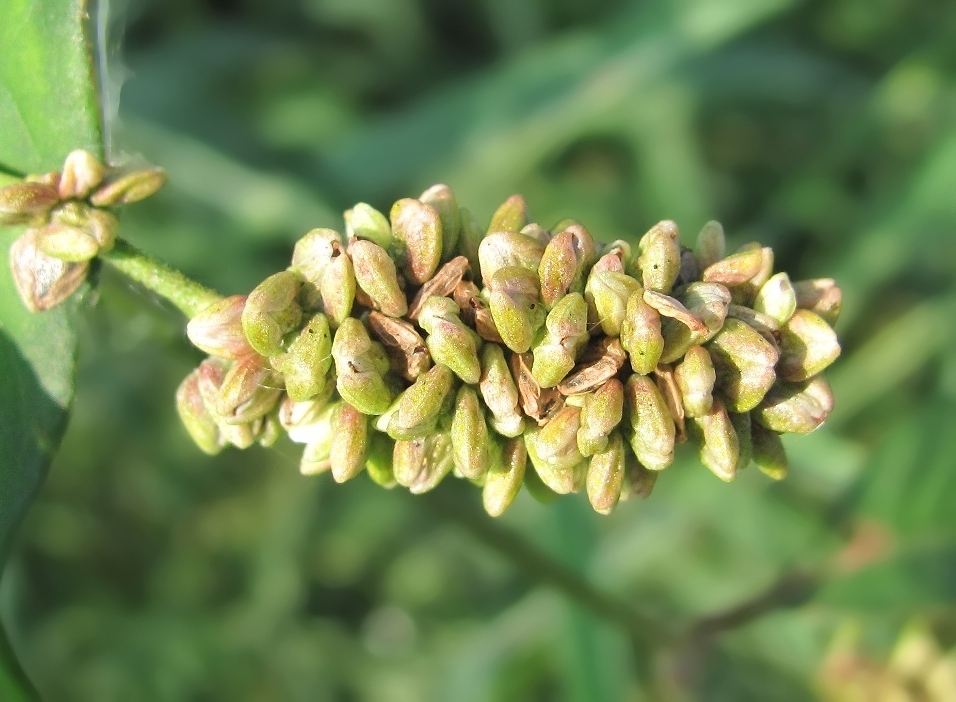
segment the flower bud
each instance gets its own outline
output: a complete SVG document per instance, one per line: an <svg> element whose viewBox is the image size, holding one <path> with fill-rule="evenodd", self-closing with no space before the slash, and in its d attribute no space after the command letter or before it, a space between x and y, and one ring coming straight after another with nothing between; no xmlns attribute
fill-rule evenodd
<svg viewBox="0 0 956 702"><path fill-rule="evenodd" d="M704 269L702 276L703 282L716 283L729 287L741 285L747 282L761 271L764 265L764 255L762 249L758 248L744 249L711 264Z"/></svg>
<svg viewBox="0 0 956 702"><path fill-rule="evenodd" d="M468 259L471 270L477 274L480 270L478 251L485 234L473 213L466 208L460 208L460 225L461 229L459 239L458 250Z"/></svg>
<svg viewBox="0 0 956 702"><path fill-rule="evenodd" d="M58 202L59 198L56 189L40 183L18 182L0 189L0 226L5 225L24 224L47 212Z"/></svg>
<svg viewBox="0 0 956 702"><path fill-rule="evenodd" d="M625 273L624 258L624 252L619 249L602 254L591 268L590 274L601 272L610 272ZM628 245L627 249L629 252L630 248Z"/></svg>
<svg viewBox="0 0 956 702"><path fill-rule="evenodd" d="M506 437L518 437L524 432L525 422L519 406L520 398L518 390L501 347L490 342L483 347L481 357L482 372L479 382L479 390L485 403L492 414L490 422L494 430Z"/></svg>
<svg viewBox="0 0 956 702"><path fill-rule="evenodd" d="M419 316L419 325L428 332L426 343L431 356L435 363L447 366L467 384L477 384L480 378L481 371L478 355L478 336L459 319L460 310L456 302L450 298L432 296L423 304Z"/></svg>
<svg viewBox="0 0 956 702"><path fill-rule="evenodd" d="M638 460L649 470L662 470L672 463L675 441L675 426L664 399L656 385L649 377L636 374L630 377L624 387L625 421L623 425L626 436Z"/></svg>
<svg viewBox="0 0 956 702"><path fill-rule="evenodd" d="M698 417L710 412L713 400L713 391L716 375L710 355L704 348L698 345L694 345L689 348L683 359L675 368L674 376L682 397L683 406L688 417Z"/></svg>
<svg viewBox="0 0 956 702"><path fill-rule="evenodd" d="M485 287L490 286L497 272L502 269L517 266L537 274L545 247L537 240L516 232L494 232L486 236L480 243L478 250L478 255L480 275Z"/></svg>
<svg viewBox="0 0 956 702"><path fill-rule="evenodd" d="M90 196L89 200L91 204L97 207L109 207L130 204L144 199L151 196L164 186L167 179L166 172L159 168L149 168L131 172L114 178L109 179Z"/></svg>
<svg viewBox="0 0 956 702"><path fill-rule="evenodd" d="M339 255L333 258L330 264L326 267L319 286L322 310L326 313L331 327L336 328L350 315L354 301L357 287L353 265L350 257L344 251Z"/></svg>
<svg viewBox="0 0 956 702"><path fill-rule="evenodd" d="M310 231L298 240L294 247L290 268L304 281L300 295L303 305L309 309L317 309L321 303L320 286L325 272L330 263L343 252L341 236L337 231L325 228L317 228Z"/></svg>
<svg viewBox="0 0 956 702"><path fill-rule="evenodd" d="M451 429L454 465L458 472L466 478L473 480L481 478L490 466L490 439L484 413L476 393L471 387L463 386L458 391L455 401L455 406Z"/></svg>
<svg viewBox="0 0 956 702"><path fill-rule="evenodd" d="M441 225L442 239L442 249L444 260L450 259L456 250L459 238L461 226L460 210L453 192L448 185L439 184L429 188L418 198L421 202L432 207L438 213Z"/></svg>
<svg viewBox="0 0 956 702"><path fill-rule="evenodd" d="M290 344L288 352L270 359L272 366L284 376L286 393L295 401L307 400L323 391L326 384L328 372L332 364L331 349L332 343L329 322L323 313L316 313Z"/></svg>
<svg viewBox="0 0 956 702"><path fill-rule="evenodd" d="M587 267L595 261L595 244L590 234L582 225L575 225L558 233L547 244L542 255L538 270L541 285L542 299L547 308L551 308L564 296L570 292L581 293L584 287L584 275Z"/></svg>
<svg viewBox="0 0 956 702"><path fill-rule="evenodd" d="M811 311L802 309L795 312L791 318L780 330L780 359L778 371L781 378L793 382L807 380L826 369L840 355L841 349L835 333L823 318Z"/></svg>
<svg viewBox="0 0 956 702"><path fill-rule="evenodd" d="M411 493L416 495L425 493L436 487L452 468L451 441L447 433L437 433L425 438L396 441L393 452L393 465L395 478L398 484L408 488Z"/></svg>
<svg viewBox="0 0 956 702"><path fill-rule="evenodd" d="M797 307L801 309L806 309L816 313L832 326L836 323L839 316L842 304L842 292L833 279L826 278L801 281L793 284L796 297Z"/></svg>
<svg viewBox="0 0 956 702"><path fill-rule="evenodd" d="M81 228L56 223L52 223L36 230L36 243L39 249L46 255L65 261L75 263L85 262L95 258L99 251L99 246L97 242L88 232Z"/></svg>
<svg viewBox="0 0 956 702"><path fill-rule="evenodd" d="M673 221L665 220L652 227L642 238L639 244L641 254L639 261L644 287L665 294L669 293L680 271L680 253L679 234L677 226Z"/></svg>
<svg viewBox="0 0 956 702"><path fill-rule="evenodd" d="M580 409L576 407L566 406L555 414L543 427L531 430L524 435L528 453L538 475L549 488L558 494L567 494L575 491L579 481L578 468L584 459L577 447L577 433L580 426Z"/></svg>
<svg viewBox="0 0 956 702"><path fill-rule="evenodd" d="M715 399L710 412L694 419L693 424L697 429L699 444L699 455L701 462L723 481L728 482L735 479L740 450L737 435L726 409L719 399Z"/></svg>
<svg viewBox="0 0 956 702"><path fill-rule="evenodd" d="M730 421L734 428L737 438L739 450L739 454L736 468L737 472L741 471L748 467L752 460L753 451L752 428L753 424L750 413L729 413Z"/></svg>
<svg viewBox="0 0 956 702"><path fill-rule="evenodd" d="M246 449L255 442L255 433L250 422L232 424L227 422L219 413L217 408L221 395L221 390L226 374L226 364L216 359L206 359L199 365L197 384L200 396L208 412L217 422L221 438L224 443L231 444L240 449Z"/></svg>
<svg viewBox="0 0 956 702"><path fill-rule="evenodd" d="M811 432L824 422L829 412L827 405L828 396L827 387L820 378L810 383L792 384L780 383L774 386L754 413L753 418L763 426L775 432L805 434Z"/></svg>
<svg viewBox="0 0 956 702"><path fill-rule="evenodd" d="M512 195L498 208L492 217L487 231L489 235L496 232L510 232L517 233L530 222L526 203L522 195Z"/></svg>
<svg viewBox="0 0 956 702"><path fill-rule="evenodd" d="M759 404L776 379L775 366L779 357L777 350L762 336L748 325L736 319L728 318L720 332L707 345L717 375L716 386L725 400L730 411L742 413L749 411Z"/></svg>
<svg viewBox="0 0 956 702"><path fill-rule="evenodd" d="M439 266L442 254L442 224L438 210L418 200L406 198L395 202L390 213L393 237L393 246L397 259L404 264L405 271L414 285L421 285L430 279Z"/></svg>
<svg viewBox="0 0 956 702"><path fill-rule="evenodd" d="M64 200L75 199L84 199L102 182L106 172L105 166L90 152L80 149L70 153L65 160L58 186L59 197Z"/></svg>
<svg viewBox="0 0 956 702"><path fill-rule="evenodd" d="M584 396L580 417L580 426L577 436L578 449L584 457L592 456L606 449L609 435L622 421L624 396L623 385L618 379L612 378L594 392Z"/></svg>
<svg viewBox="0 0 956 702"><path fill-rule="evenodd" d="M525 443L521 438L513 438L504 442L501 451L501 456L486 473L482 496L484 509L491 517L498 517L510 506L519 492L525 477L528 453Z"/></svg>
<svg viewBox="0 0 956 702"><path fill-rule="evenodd" d="M643 288L634 278L622 272L591 270L585 290L585 294L589 307L589 321L595 325L599 325L605 335L615 337L620 335L629 299L636 292L642 292Z"/></svg>
<svg viewBox="0 0 956 702"><path fill-rule="evenodd" d="M633 454L625 451L625 479L622 487L621 500L634 498L645 499L650 496L658 476L658 471L649 470L640 463Z"/></svg>
<svg viewBox="0 0 956 702"><path fill-rule="evenodd" d="M351 209L347 210L344 214L344 218L346 226L346 233L349 240L356 239L362 239L370 241L387 250L392 244L391 229L388 219L380 212L366 203L358 203Z"/></svg>
<svg viewBox="0 0 956 702"><path fill-rule="evenodd" d="M757 272L747 281L736 287L733 293L735 302L746 305L752 305L755 297L760 288L770 279L773 273L774 261L774 253L771 247L762 247L758 242L752 242L743 246L739 251L760 250L761 264Z"/></svg>
<svg viewBox="0 0 956 702"><path fill-rule="evenodd" d="M664 363L671 363L680 359L691 345L702 344L714 336L722 327L727 316L731 297L729 290L721 284L696 282L688 285L681 295L681 301L691 314L706 326L707 332L696 332L685 324L673 318L662 319L662 334L665 340L664 349L660 360Z"/></svg>
<svg viewBox="0 0 956 702"><path fill-rule="evenodd" d="M242 326L250 345L262 356L275 356L283 351L282 345L283 337L298 326L303 313L297 301L300 284L296 274L290 271L282 271L267 278L248 295L241 317Z"/></svg>
<svg viewBox="0 0 956 702"><path fill-rule="evenodd" d="M278 419L278 413L274 411L257 421L261 423L261 429L256 434L256 442L261 446L265 448L271 448L279 439L283 434L283 430L281 424Z"/></svg>
<svg viewBox="0 0 956 702"><path fill-rule="evenodd" d="M713 264L725 257L725 235L722 225L716 221L709 221L704 225L699 234L695 245L694 252L699 270L705 270Z"/></svg>
<svg viewBox="0 0 956 702"><path fill-rule="evenodd" d="M387 426L387 432L393 439L410 439L424 437L433 432L440 416L448 403L454 380L452 372L444 365L438 364L422 375L398 397Z"/></svg>
<svg viewBox="0 0 956 702"><path fill-rule="evenodd" d="M685 443L687 439L685 415L681 394L675 379L673 368L665 364L661 364L655 370L653 374L654 381L665 401L669 413L675 424L675 444Z"/></svg>
<svg viewBox="0 0 956 702"><path fill-rule="evenodd" d="M387 252L380 246L364 239L350 242L348 251L352 258L354 273L358 287L367 294L375 307L385 314L392 317L403 317L407 311L407 301L398 281L396 266Z"/></svg>
<svg viewBox="0 0 956 702"><path fill-rule="evenodd" d="M779 322L774 318L745 306L732 303L728 307L728 317L738 320L745 323L773 343L775 343L775 335L779 328Z"/></svg>
<svg viewBox="0 0 956 702"><path fill-rule="evenodd" d="M316 475L326 472L331 468L331 449L333 438L331 419L334 407L330 407L324 412L322 425L324 429L323 434L314 441L306 444L300 463L300 473L307 476Z"/></svg>
<svg viewBox="0 0 956 702"><path fill-rule="evenodd" d="M610 436L605 449L591 457L586 476L586 488L589 501L595 511L601 514L608 515L613 510L620 498L625 475L625 449L623 440L619 433L615 431Z"/></svg>
<svg viewBox="0 0 956 702"><path fill-rule="evenodd" d="M199 391L199 373L198 369L190 373L178 388L176 395L176 406L181 420L193 440L202 451L209 455L216 455L222 450L224 443L221 437L217 421L207 408Z"/></svg>
<svg viewBox="0 0 956 702"><path fill-rule="evenodd" d="M675 319L683 324L696 334L706 334L709 330L705 323L694 316L678 299L650 290L644 290L642 297L644 301L656 310L661 316Z"/></svg>
<svg viewBox="0 0 956 702"><path fill-rule="evenodd" d="M536 273L526 268L515 266L508 266L497 271L491 280L489 305L496 328L505 344L515 353L523 353L528 351L538 331L545 321L545 310L540 301L538 279Z"/></svg>
<svg viewBox="0 0 956 702"><path fill-rule="evenodd" d="M388 408L392 400L392 393L385 381L384 376L389 367L389 361L381 345L371 341L363 324L355 318L346 318L335 333L332 348L336 371L336 386L341 398L366 415L382 415Z"/></svg>
<svg viewBox="0 0 956 702"><path fill-rule="evenodd" d="M265 365L264 359L256 355L251 355L233 363L226 373L221 386L215 412L228 424L239 424L249 422L265 415L276 406L282 391L280 380L273 371Z"/></svg>
<svg viewBox="0 0 956 702"><path fill-rule="evenodd" d="M796 310L797 303L795 290L788 276L784 271L771 276L760 288L754 300L753 309L757 312L767 315L776 321L778 327L786 324Z"/></svg>
<svg viewBox="0 0 956 702"><path fill-rule="evenodd" d="M333 479L338 483L342 483L354 477L364 468L369 442L368 417L347 403L343 402L337 405L331 417L331 431L332 435L329 460Z"/></svg>
<svg viewBox="0 0 956 702"><path fill-rule="evenodd" d="M186 334L192 344L209 355L228 360L237 360L254 353L243 331L241 319L247 295L234 295L223 299L206 307L187 323Z"/></svg>
<svg viewBox="0 0 956 702"><path fill-rule="evenodd" d="M392 489L398 484L395 478L393 464L394 442L385 435L379 432L371 432L367 459L365 466L366 472L370 479L376 484L387 489Z"/></svg>
<svg viewBox="0 0 956 702"><path fill-rule="evenodd" d="M629 356L634 372L645 375L653 371L660 360L664 345L664 339L662 335L660 315L657 310L645 302L642 293L634 292L628 301L625 316L621 326L621 344Z"/></svg>
<svg viewBox="0 0 956 702"><path fill-rule="evenodd" d="M103 253L112 249L115 243L119 227L119 221L115 214L106 210L91 208L87 208L85 214L85 222L83 228L96 242L99 248L99 253Z"/></svg>
<svg viewBox="0 0 956 702"><path fill-rule="evenodd" d="M788 461L780 435L754 422L752 427L753 461L762 472L772 479L781 480L786 477L788 470Z"/></svg>
<svg viewBox="0 0 956 702"><path fill-rule="evenodd" d="M9 257L12 274L17 291L28 310L35 313L47 310L61 303L76 291L85 280L89 269L89 262L71 263L47 255L37 248L37 230L29 229L11 244Z"/></svg>
<svg viewBox="0 0 956 702"><path fill-rule="evenodd" d="M532 374L540 387L549 388L557 386L574 367L577 356L586 344L589 338L587 331L587 306L581 294L576 292L566 295L553 307L546 320L547 333L542 341L533 350Z"/></svg>

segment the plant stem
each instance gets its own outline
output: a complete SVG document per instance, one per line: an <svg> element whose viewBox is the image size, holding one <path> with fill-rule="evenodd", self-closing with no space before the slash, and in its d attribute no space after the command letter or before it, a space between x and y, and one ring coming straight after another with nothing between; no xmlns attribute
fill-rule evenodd
<svg viewBox="0 0 956 702"><path fill-rule="evenodd" d="M106 262L130 278L138 282L151 291L165 298L183 312L187 317L192 318L207 306L221 299L221 295L215 291L205 287L120 239L110 251L100 255Z"/></svg>

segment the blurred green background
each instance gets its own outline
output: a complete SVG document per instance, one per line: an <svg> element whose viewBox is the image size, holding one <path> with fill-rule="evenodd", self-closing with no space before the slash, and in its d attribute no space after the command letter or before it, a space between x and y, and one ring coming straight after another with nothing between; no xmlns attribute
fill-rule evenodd
<svg viewBox="0 0 956 702"><path fill-rule="evenodd" d="M381 208L439 181L451 184L462 202L485 220L506 196L521 191L544 224L575 216L600 240L637 237L659 219L673 218L691 241L706 219L722 220L734 246L754 240L776 247L778 266L797 278L835 276L844 289L843 356L829 373L838 407L820 431L788 441L792 475L778 485L752 470L725 486L688 455L666 471L648 501L625 503L607 519L593 514L579 495L543 507L523 493L500 524L613 596L676 629L764 596L765 613L711 637L696 635L675 645L629 638L624 629L569 602L534 566L478 539L462 508L480 509L479 492L443 485L433 501L382 490L363 477L343 486L299 476L296 445L203 457L177 423L172 393L200 356L186 341L181 317L159 300L106 270L84 331L76 405L64 445L19 538L0 590L0 610L28 670L49 701L494 700L933 700L956 698L956 352L956 5L939 0L589 0L132 0L114 4L123 48L109 59L113 88L128 74L112 128L114 154L140 155L170 171L170 186L124 216L124 236L225 293L244 292L287 262L295 239L312 226L341 226L341 211L361 199ZM786 597L803 572L820 586Z"/></svg>

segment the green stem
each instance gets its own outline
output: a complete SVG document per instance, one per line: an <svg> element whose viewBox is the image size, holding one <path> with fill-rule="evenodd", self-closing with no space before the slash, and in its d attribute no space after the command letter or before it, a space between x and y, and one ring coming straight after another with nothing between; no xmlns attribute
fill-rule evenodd
<svg viewBox="0 0 956 702"><path fill-rule="evenodd" d="M195 282L184 275L136 248L124 240L117 240L115 246L108 252L100 255L106 262L128 277L138 282L151 291L165 298L183 312L187 317L192 318L206 307L222 298L220 294Z"/></svg>

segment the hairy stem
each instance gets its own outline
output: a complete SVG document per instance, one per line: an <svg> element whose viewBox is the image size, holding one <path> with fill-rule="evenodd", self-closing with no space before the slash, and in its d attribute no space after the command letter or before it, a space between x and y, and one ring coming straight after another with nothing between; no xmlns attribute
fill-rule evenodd
<svg viewBox="0 0 956 702"><path fill-rule="evenodd" d="M106 262L128 277L138 282L151 291L165 298L190 318L209 305L221 299L221 295L213 290L205 287L136 248L124 240L117 240L113 249L100 255Z"/></svg>

